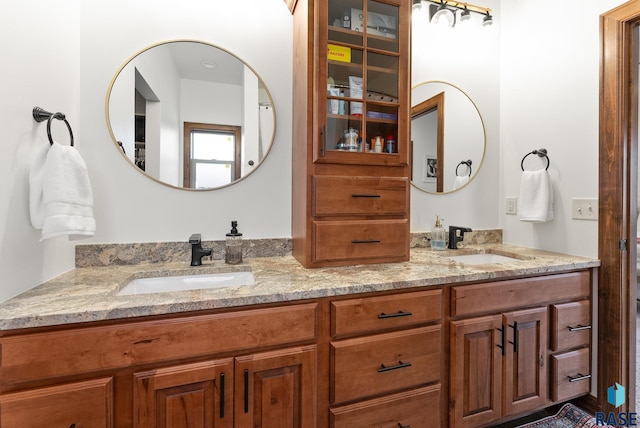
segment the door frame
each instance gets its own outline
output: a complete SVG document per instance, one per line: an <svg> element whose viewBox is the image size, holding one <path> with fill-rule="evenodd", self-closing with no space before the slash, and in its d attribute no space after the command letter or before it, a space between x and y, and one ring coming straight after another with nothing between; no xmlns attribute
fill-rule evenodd
<svg viewBox="0 0 640 428"><path fill-rule="evenodd" d="M597 368L597 410L607 412L635 411L635 374L636 248L633 241L637 235L636 225L637 213L637 152L638 90L637 86L638 42L635 28L640 20L640 0L632 0L605 13L600 16L600 88L599 123L599 204L598 253L601 264L598 275L597 307L598 311ZM626 404L617 408L607 403L607 389L616 383L626 386Z"/></svg>

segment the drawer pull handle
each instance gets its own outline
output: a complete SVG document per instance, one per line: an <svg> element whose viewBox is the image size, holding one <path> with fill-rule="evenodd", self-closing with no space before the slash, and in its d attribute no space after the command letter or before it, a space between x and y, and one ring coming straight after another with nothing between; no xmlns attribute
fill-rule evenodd
<svg viewBox="0 0 640 428"><path fill-rule="evenodd" d="M592 328L592 326L590 325L585 326L581 325L578 325L574 327L570 326L567 327L570 332L586 330L588 330Z"/></svg>
<svg viewBox="0 0 640 428"><path fill-rule="evenodd" d="M400 423L397 424L399 428L411 428L411 426L409 425L403 425Z"/></svg>
<svg viewBox="0 0 640 428"><path fill-rule="evenodd" d="M387 314L383 312L378 315L379 320L380 319L395 318L399 317L412 316L412 312L408 312L398 311L397 313L389 314Z"/></svg>
<svg viewBox="0 0 640 428"><path fill-rule="evenodd" d="M219 408L220 418L224 418L225 414L225 376L223 372L221 375L220 373L220 404Z"/></svg>
<svg viewBox="0 0 640 428"><path fill-rule="evenodd" d="M382 241L380 240L370 239L372 240L351 240L352 244L364 244L375 243L379 243Z"/></svg>
<svg viewBox="0 0 640 428"><path fill-rule="evenodd" d="M352 197L355 198L380 198L381 196L377 194L352 194Z"/></svg>
<svg viewBox="0 0 640 428"><path fill-rule="evenodd" d="M376 370L380 373L394 370L413 366L410 362L404 363L402 361L398 361L398 364L393 366L386 366L382 363L380 367Z"/></svg>
<svg viewBox="0 0 640 428"><path fill-rule="evenodd" d="M506 355L506 337L504 329L504 324L501 328L495 329L501 332L501 337L500 344L495 345L501 349L501 353L503 357L504 356Z"/></svg>
<svg viewBox="0 0 640 428"><path fill-rule="evenodd" d="M584 375L580 373L579 372L577 376L567 376L569 382L575 382L587 379L589 379L593 376L591 374L585 375Z"/></svg>
<svg viewBox="0 0 640 428"><path fill-rule="evenodd" d="M513 351L514 353L518 353L518 342L519 334L518 325L517 321L512 325L508 326L514 329L513 340L508 342L513 345Z"/></svg>
<svg viewBox="0 0 640 428"><path fill-rule="evenodd" d="M249 371L245 368L244 375L244 413L248 413L249 411Z"/></svg>

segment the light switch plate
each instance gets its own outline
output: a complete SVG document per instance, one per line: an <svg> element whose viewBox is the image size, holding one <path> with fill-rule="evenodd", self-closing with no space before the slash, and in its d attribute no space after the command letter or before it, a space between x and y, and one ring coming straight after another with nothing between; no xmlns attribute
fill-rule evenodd
<svg viewBox="0 0 640 428"><path fill-rule="evenodd" d="M581 220L589 220L598 221L598 198L572 198L572 219Z"/></svg>

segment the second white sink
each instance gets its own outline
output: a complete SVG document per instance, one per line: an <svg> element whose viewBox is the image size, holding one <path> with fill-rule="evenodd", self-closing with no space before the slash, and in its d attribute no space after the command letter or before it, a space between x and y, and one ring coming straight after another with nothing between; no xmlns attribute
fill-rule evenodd
<svg viewBox="0 0 640 428"><path fill-rule="evenodd" d="M255 283L255 279L252 272L241 271L243 272L231 272L196 275L170 276L143 278L135 279L126 284L117 294L118 296L180 291L220 288L238 286L250 285Z"/></svg>
<svg viewBox="0 0 640 428"><path fill-rule="evenodd" d="M519 259L498 254L490 253L478 253L476 254L470 254L455 256L447 256L446 258L463 264L474 265L496 264L513 262L519 260Z"/></svg>

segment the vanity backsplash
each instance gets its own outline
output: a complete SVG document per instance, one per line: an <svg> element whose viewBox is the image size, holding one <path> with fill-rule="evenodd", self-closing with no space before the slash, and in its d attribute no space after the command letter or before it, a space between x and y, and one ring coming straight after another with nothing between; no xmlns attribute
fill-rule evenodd
<svg viewBox="0 0 640 428"><path fill-rule="evenodd" d="M81 244L76 246L76 268L117 265L131 265L148 263L187 262L191 259L191 247L187 241L182 242L140 243L120 244ZM292 240L288 238L275 238L273 239L245 239L243 245L243 258L279 257L292 254ZM458 246L468 245L495 244L502 243L502 229L486 229L465 233L464 242ZM212 256L213 260L223 260L225 256L225 240L203 241L201 246L213 249ZM411 248L429 248L430 232L411 233Z"/></svg>

